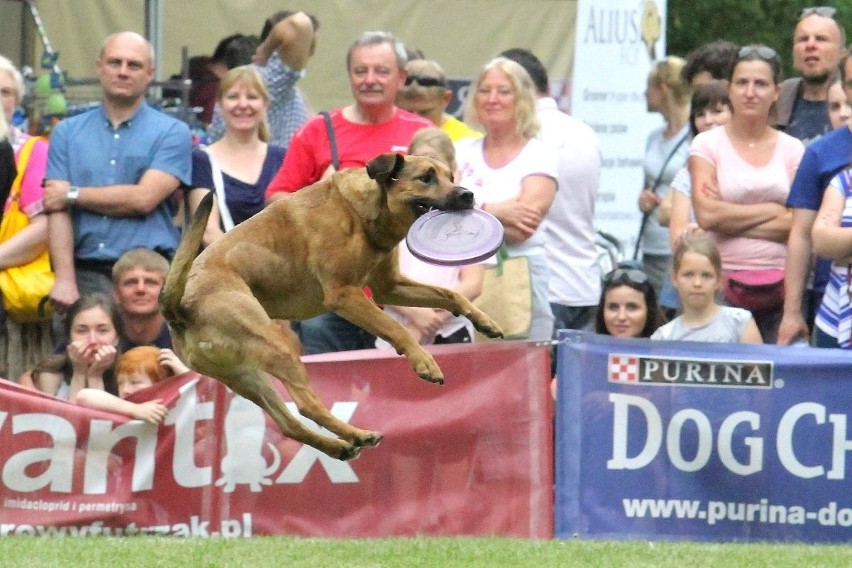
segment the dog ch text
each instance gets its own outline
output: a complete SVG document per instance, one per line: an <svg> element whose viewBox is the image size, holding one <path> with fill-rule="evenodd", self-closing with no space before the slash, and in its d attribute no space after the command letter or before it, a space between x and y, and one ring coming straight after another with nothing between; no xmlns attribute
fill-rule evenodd
<svg viewBox="0 0 852 568"><path fill-rule="evenodd" d="M683 472L698 471L707 465L715 449L723 466L734 474L745 476L764 470L766 449L761 434L761 415L753 411L735 411L723 418L715 432L710 420L700 409L684 408L674 413L666 425L653 401L643 397L609 392L609 398L613 411L612 457L607 462L607 468L613 470L636 470L648 466L664 450L672 466ZM828 413L825 406L814 402L802 402L787 409L777 424L775 449L778 461L792 475L805 479L821 477L831 480L844 480L847 457L852 451L852 440L847 438L847 414ZM793 442L795 431L804 424L820 426L819 432L831 440L831 452L822 463L804 463L797 455ZM686 426L697 432L695 454L687 457L681 449L681 440ZM629 456L629 436L643 431L643 427L647 437L638 445L642 449ZM736 450L745 449L746 459L738 459ZM640 425L630 421L644 421L644 425ZM741 435L744 430L754 435ZM736 443L742 446L735 449Z"/></svg>

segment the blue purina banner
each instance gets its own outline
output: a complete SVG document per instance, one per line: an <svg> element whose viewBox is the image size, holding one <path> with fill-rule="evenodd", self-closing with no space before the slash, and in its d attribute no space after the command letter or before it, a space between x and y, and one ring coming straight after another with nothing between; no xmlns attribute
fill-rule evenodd
<svg viewBox="0 0 852 568"><path fill-rule="evenodd" d="M558 400L556 406L556 480L555 533L557 537L759 541L852 542L852 454L852 353L835 350L752 345L623 340L579 332L563 331L558 349Z"/></svg>

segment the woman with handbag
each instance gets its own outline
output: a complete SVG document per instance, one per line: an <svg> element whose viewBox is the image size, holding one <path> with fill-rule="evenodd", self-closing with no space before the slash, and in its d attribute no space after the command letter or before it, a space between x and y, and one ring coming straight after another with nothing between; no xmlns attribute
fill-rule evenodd
<svg viewBox="0 0 852 568"><path fill-rule="evenodd" d="M671 284L671 250L668 227L659 223L659 206L668 193L672 180L687 161L691 136L689 123L690 105L690 85L682 76L681 71L686 63L684 59L674 56L670 56L654 64L648 76L645 94L648 112L659 112L665 121L664 125L650 133L647 139L643 165L645 185L637 203L643 215L634 255L635 260L642 251L642 265L658 295L661 305L666 309L673 312L678 308L678 297Z"/></svg>
<svg viewBox="0 0 852 568"><path fill-rule="evenodd" d="M9 125L9 138L14 149L17 174L4 206L3 225L0 230L0 288L2 288L5 320L3 337L0 341L0 376L14 379L53 352L54 340L49 313L43 311L40 317L36 308L41 299L38 294L22 301L23 305L12 297L14 291L6 286L15 284L11 279L26 275L21 268L36 264L37 278L46 285L53 285L47 254L47 218L43 211L43 194L42 182L46 169L48 146L46 139L33 137L11 125L11 119L24 94L24 82L21 74L8 58L0 56L0 92L3 115ZM39 287L25 280L17 289L27 288L32 291Z"/></svg>
<svg viewBox="0 0 852 568"><path fill-rule="evenodd" d="M250 66L232 68L220 80L218 99L225 125L225 131L221 139L206 147L193 151L192 177L193 188L189 197L191 211L195 210L203 197L210 190L215 191L217 198L209 218L203 241L205 247L236 225L257 213L265 206L265 189L281 166L285 151L283 147L269 144L270 134L267 118L269 95L262 76Z"/></svg>
<svg viewBox="0 0 852 568"><path fill-rule="evenodd" d="M500 220L504 227L505 254L507 263L523 258L528 265L529 293L528 330L514 337L549 341L553 330L553 316L548 299L548 269L544 246L545 236L539 225L554 199L557 188L557 159L556 150L535 137L540 127L536 109L535 91L529 75L518 63L499 56L485 65L475 83L467 102L465 122L474 127L481 127L485 133L483 138L462 139L456 146L460 185L473 191L477 204ZM506 303L520 292L516 290L505 290ZM482 293L486 295L489 282L487 278Z"/></svg>
<svg viewBox="0 0 852 568"><path fill-rule="evenodd" d="M692 142L689 163L693 204L698 225L710 234L720 251L727 281L724 291L725 301L730 305L747 309L752 312L765 343L775 343L779 324L783 313L783 287L786 244L792 218L785 204L792 180L804 152L801 141L771 127L768 123L780 93L781 63L775 51L763 45L749 45L740 49L730 77L729 93L733 114L728 125L699 134Z"/></svg>

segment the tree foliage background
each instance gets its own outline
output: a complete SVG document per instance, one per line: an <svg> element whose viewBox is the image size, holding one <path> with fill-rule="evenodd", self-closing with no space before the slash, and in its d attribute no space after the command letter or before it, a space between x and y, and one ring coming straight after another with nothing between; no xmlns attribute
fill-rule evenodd
<svg viewBox="0 0 852 568"><path fill-rule="evenodd" d="M835 18L846 29L847 35L852 34L852 0L842 0L834 2L811 2L800 0L667 0L667 54L686 56L691 50L704 43L723 38L739 45L762 43L774 48L780 55L785 68L785 76L792 76L790 64L794 27L803 8L818 5L830 5L837 10Z"/></svg>

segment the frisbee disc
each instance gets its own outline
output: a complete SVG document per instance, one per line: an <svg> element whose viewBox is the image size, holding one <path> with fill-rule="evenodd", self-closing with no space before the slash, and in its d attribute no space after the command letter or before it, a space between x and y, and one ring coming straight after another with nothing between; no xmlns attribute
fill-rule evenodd
<svg viewBox="0 0 852 568"><path fill-rule="evenodd" d="M408 232L406 242L412 254L419 259L430 264L453 266L476 263L493 255L503 243L503 227L499 220L492 215L479 209L471 209L462 211L431 211L418 218Z"/></svg>

